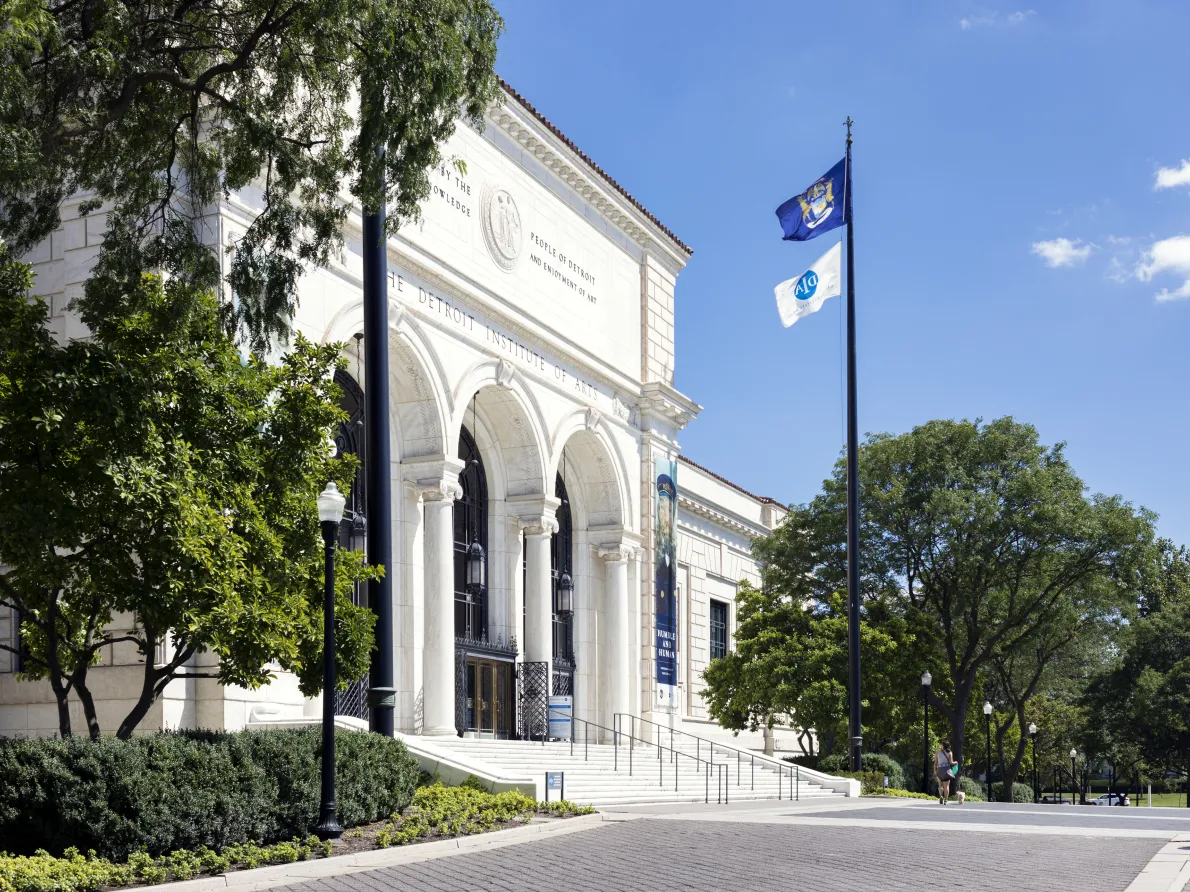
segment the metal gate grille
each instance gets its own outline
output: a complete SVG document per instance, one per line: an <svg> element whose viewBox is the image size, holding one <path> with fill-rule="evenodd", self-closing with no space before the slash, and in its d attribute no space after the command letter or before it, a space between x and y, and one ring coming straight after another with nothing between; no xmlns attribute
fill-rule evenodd
<svg viewBox="0 0 1190 892"><path fill-rule="evenodd" d="M544 739L548 731L548 706L550 674L550 662L521 662L517 674L518 696L518 729L522 739Z"/></svg>

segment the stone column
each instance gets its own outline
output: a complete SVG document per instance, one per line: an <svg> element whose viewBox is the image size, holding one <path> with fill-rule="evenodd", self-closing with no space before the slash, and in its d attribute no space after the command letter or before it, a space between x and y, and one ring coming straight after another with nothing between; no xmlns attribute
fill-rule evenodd
<svg viewBox="0 0 1190 892"><path fill-rule="evenodd" d="M528 662L546 662L552 664L552 620L551 537L557 529L557 523L553 516L543 516L525 527L526 552L525 628L524 659Z"/></svg>
<svg viewBox="0 0 1190 892"><path fill-rule="evenodd" d="M423 673L423 735L455 735L455 627L454 614L453 509L455 499L462 495L458 482L450 481L423 490L425 559Z"/></svg>
<svg viewBox="0 0 1190 892"><path fill-rule="evenodd" d="M599 636L599 646L603 654L604 677L601 683L607 692L604 701L607 712L604 723L611 728L615 713L627 713L631 710L629 679L630 675L630 652L628 562L632 549L622 543L600 546L600 556L604 561L605 581L604 585L606 628Z"/></svg>

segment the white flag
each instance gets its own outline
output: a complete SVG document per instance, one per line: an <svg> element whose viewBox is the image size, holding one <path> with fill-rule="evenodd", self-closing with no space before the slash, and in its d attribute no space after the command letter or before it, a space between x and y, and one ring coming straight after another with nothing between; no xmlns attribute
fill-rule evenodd
<svg viewBox="0 0 1190 892"><path fill-rule="evenodd" d="M783 326L788 327L805 316L818 311L827 298L841 296L841 243L837 242L818 259L802 276L782 282L775 289L777 305Z"/></svg>

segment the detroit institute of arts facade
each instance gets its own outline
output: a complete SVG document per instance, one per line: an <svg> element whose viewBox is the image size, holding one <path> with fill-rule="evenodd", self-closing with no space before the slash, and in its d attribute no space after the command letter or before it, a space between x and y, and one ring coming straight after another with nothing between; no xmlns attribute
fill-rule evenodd
<svg viewBox="0 0 1190 892"><path fill-rule="evenodd" d="M774 500L753 495L680 456L678 436L701 408L673 387L675 282L692 251L515 92L506 87L502 102L490 110L482 134L462 124L442 154L466 161L466 174L448 164L435 171L421 220L388 240L389 337L378 345L363 339L361 217L351 217L342 262L302 278L296 326L315 342L344 342L348 368L337 375L351 419L336 439L339 448L359 454L362 441L364 368L373 350L389 351L396 729L405 733L514 737L525 733L519 708L533 669L554 695L571 695L576 716L611 727L615 712L695 724L708 721L700 695L702 669L731 646L737 581L757 577L749 542L775 527L785 512ZM294 679L282 673L270 686L252 692L203 679L174 681L143 722L142 728L242 728L319 716L320 703L303 699ZM79 290L103 233L102 218L79 218L76 200L64 207L63 227L35 252L36 289L50 301L59 337L86 335L64 307ZM46 683L20 680L18 658L0 652L0 734L54 734L57 710ZM112 728L139 687L138 654L115 645L92 675L101 721ZM222 204L211 238L228 245L259 211L249 190ZM361 473L342 530L343 543L363 549L366 525ZM478 538L487 560L486 588L471 592L465 584L465 552ZM340 714L366 719L365 681L336 696ZM13 618L0 614L0 640L16 640ZM559 590L573 585L569 612Z"/></svg>

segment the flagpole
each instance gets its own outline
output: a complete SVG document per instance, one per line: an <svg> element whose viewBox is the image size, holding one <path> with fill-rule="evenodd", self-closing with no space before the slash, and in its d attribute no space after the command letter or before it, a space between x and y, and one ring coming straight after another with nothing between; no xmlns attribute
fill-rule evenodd
<svg viewBox="0 0 1190 892"><path fill-rule="evenodd" d="M847 544L849 687L849 725L851 770L862 771L862 741L860 671L859 527L858 508L858 440L856 366L856 339L852 195L848 192L844 197L844 212L848 214L846 238L847 248ZM845 188L850 191L852 182L851 157L852 138L851 133L852 119L848 116L846 123L846 167Z"/></svg>

